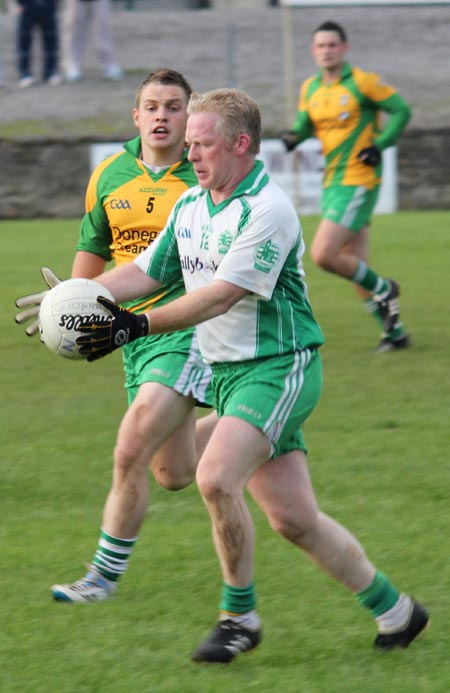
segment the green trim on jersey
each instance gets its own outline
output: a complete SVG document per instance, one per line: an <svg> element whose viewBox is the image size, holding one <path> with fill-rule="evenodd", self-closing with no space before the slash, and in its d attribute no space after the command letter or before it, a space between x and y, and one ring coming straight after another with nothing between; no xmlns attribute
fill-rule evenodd
<svg viewBox="0 0 450 693"><path fill-rule="evenodd" d="M237 237L239 236L248 224L251 216L251 207L245 198L241 198L242 209L242 213L238 224L238 228Z"/></svg>
<svg viewBox="0 0 450 693"><path fill-rule="evenodd" d="M400 95L396 93L384 100L377 102L381 110L389 113L390 117L383 130L377 133L374 143L381 151L396 144L411 117L411 113L408 105Z"/></svg>
<svg viewBox="0 0 450 693"><path fill-rule="evenodd" d="M232 200L243 197L241 195L255 195L269 182L269 177L264 168L262 161L256 160L254 166L247 176L243 179L237 188L233 192L230 197L216 205L213 203L209 190L207 193L207 199L208 211L211 217L212 217L219 213L229 205Z"/></svg>

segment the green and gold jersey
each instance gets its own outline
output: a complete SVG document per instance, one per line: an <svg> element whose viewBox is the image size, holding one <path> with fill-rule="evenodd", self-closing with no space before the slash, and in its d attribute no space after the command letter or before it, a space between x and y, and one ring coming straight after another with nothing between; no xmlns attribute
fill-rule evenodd
<svg viewBox="0 0 450 693"><path fill-rule="evenodd" d="M297 118L292 129L297 135L300 141L315 136L321 141L326 162L325 167L324 188L333 185L361 185L371 189L380 183L381 165L375 168L359 162L357 155L360 150L371 145L375 145L382 150L396 143L407 124L411 115L409 106L393 87L383 82L379 75L363 71L347 64L343 69L340 79L330 84L323 82L321 72L305 81L300 90ZM381 130L381 112L388 112L390 116L386 126Z"/></svg>
<svg viewBox="0 0 450 693"><path fill-rule="evenodd" d="M173 206L183 192L198 182L185 153L182 160L158 173L154 173L140 159L141 143L140 136L124 144L124 150L109 157L98 165L91 176L86 192L85 207L77 250L89 252L120 265L133 260L155 240L164 227ZM143 312L156 302L164 303L184 293L184 285L182 281L169 286L165 286L155 294L142 300L134 301L125 305L137 312Z"/></svg>

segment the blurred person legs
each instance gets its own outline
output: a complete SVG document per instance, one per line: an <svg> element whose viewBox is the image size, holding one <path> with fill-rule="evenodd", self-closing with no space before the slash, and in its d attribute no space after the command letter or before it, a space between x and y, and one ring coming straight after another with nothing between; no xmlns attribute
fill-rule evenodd
<svg viewBox="0 0 450 693"><path fill-rule="evenodd" d="M83 70L86 50L86 40L93 25L96 53L104 75L111 79L121 79L122 71L118 65L114 54L110 16L111 10L109 0L68 0L63 21L63 39L64 69L66 77L69 81L75 81L81 78Z"/></svg>
<svg viewBox="0 0 450 693"><path fill-rule="evenodd" d="M17 47L19 82L21 88L32 86L36 82L31 65L33 37L34 30L38 29L41 33L43 57L42 78L50 84L55 85L59 84L61 80L58 71L58 30L56 6L56 0L32 0L20 6L17 27Z"/></svg>
<svg viewBox="0 0 450 693"><path fill-rule="evenodd" d="M110 0L94 0L95 10L95 15L94 19L95 25L96 45L99 63L105 77L114 80L118 80L122 78L122 71L118 64L115 54L111 22L111 9Z"/></svg>
<svg viewBox="0 0 450 693"><path fill-rule="evenodd" d="M31 68L31 59L32 35L35 22L35 11L32 5L27 6L19 6L18 12L19 12L17 24L17 65L19 76L19 87L24 88L31 86L36 82L32 75Z"/></svg>
<svg viewBox="0 0 450 693"><path fill-rule="evenodd" d="M311 255L314 262L323 269L353 282L355 289L368 313L371 314L381 329L381 340L376 349L379 352L399 350L410 346L411 341L401 320L398 300L400 289L397 283L378 274L369 264L369 223L357 230L323 216L311 245Z"/></svg>
<svg viewBox="0 0 450 693"><path fill-rule="evenodd" d="M43 73L43 80L52 86L56 86L60 84L62 80L58 71L59 53L59 35L58 20L55 0L52 0L49 4L49 9L46 14L45 21L43 16L41 27L42 31L42 43L44 56Z"/></svg>
<svg viewBox="0 0 450 693"><path fill-rule="evenodd" d="M88 31L91 11L90 2L82 2L78 0L66 0L65 10L62 23L63 67L66 79L70 81L75 81L81 78L82 72L82 66L85 50L86 38Z"/></svg>
<svg viewBox="0 0 450 693"><path fill-rule="evenodd" d="M4 87L3 86L3 58L1 53L0 55L0 88ZM0 43L1 41L3 47L4 43L3 41L2 43L3 35L3 27L1 27L0 30Z"/></svg>

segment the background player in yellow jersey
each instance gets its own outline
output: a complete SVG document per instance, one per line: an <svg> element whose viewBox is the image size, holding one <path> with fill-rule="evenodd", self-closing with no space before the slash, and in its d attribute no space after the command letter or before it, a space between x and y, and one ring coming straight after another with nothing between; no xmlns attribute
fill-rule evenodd
<svg viewBox="0 0 450 693"><path fill-rule="evenodd" d="M56 600L72 602L101 601L113 594L119 578L127 568L129 558L146 513L148 502L148 465L159 484L175 491L189 484L195 476L197 460L216 422L214 413L200 420L195 441L196 403L212 406L213 400L210 384L211 370L203 363L197 346L195 330L190 329L171 335L149 336L136 341L123 352L129 407L120 425L114 455L113 484L105 506L99 543L87 575L73 584L54 585L51 592ZM102 273L107 262L112 259L118 265L130 262L153 241L164 227L170 211L182 192L198 182L185 151L185 132L191 87L181 74L168 68L150 74L137 91L133 118L140 135L124 145L124 150L100 163L91 176L86 195L86 212L82 220L80 237L71 276L92 278ZM136 314L184 294L184 285L182 280L162 287L155 295L125 304ZM16 317L20 323L34 317L44 293L18 299L17 307L32 306ZM45 268L43 274L50 286L59 280ZM26 332L33 335L37 328L30 324Z"/></svg>
<svg viewBox="0 0 450 693"><path fill-rule="evenodd" d="M381 177L381 152L398 140L410 118L409 106L392 86L386 85L378 74L365 72L348 64L346 60L348 45L345 31L338 23L327 21L318 27L313 35L312 54L320 70L316 75L306 80L301 87L297 117L291 130L280 134L287 150L291 151L304 139L315 136L321 141L326 161L322 197L322 218L311 247L312 259L321 267L353 282L367 309L377 320L383 331L377 350L381 352L401 349L410 346L410 340L400 320L398 296L400 292L397 282L384 278L368 265L369 255L369 227L372 213L377 201ZM384 130L379 128L382 111L390 114Z"/></svg>

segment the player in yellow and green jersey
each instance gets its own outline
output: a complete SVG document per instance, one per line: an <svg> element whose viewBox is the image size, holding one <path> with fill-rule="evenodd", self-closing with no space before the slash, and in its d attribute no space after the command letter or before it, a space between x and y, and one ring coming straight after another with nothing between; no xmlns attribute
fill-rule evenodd
<svg viewBox="0 0 450 693"><path fill-rule="evenodd" d="M51 590L55 600L70 602L92 602L106 600L114 591L120 577L125 571L148 505L148 466L159 484L171 490L182 489L194 479L197 460L217 420L214 412L198 420L196 433L196 405L212 406L211 370L203 361L198 348L195 328L169 334L145 336L124 347L123 355L129 407L120 425L114 453L113 485L105 505L99 542L87 574L75 583L53 585ZM110 260L119 265L131 262L155 240L165 225L171 209L182 193L198 183L192 165L186 158L185 133L190 86L183 76L174 70L161 69L150 74L137 91L133 118L140 135L124 145L123 150L100 163L92 174L86 193L86 207L71 276L93 278L101 274ZM154 294L126 304L136 314L185 294L184 283L180 280L164 285ZM41 294L18 299L18 307L40 304ZM18 323L28 319L33 308L18 316ZM45 269L43 274L53 283L58 280ZM33 328L28 327L26 332L33 335Z"/></svg>
<svg viewBox="0 0 450 693"><path fill-rule="evenodd" d="M291 151L303 140L315 136L321 141L325 160L322 200L322 217L311 248L312 259L321 267L353 282L367 309L376 318L382 329L382 336L376 351L383 352L405 348L410 345L410 337L406 333L400 319L398 298L400 292L398 282L382 277L369 264L369 229L372 213L378 197L382 171L382 151L397 142L410 118L409 106L393 87L385 83L378 74L366 72L345 62L348 46L345 31L338 23L327 21L318 27L313 36L312 53L320 70L316 75L306 80L301 87L297 116L291 130L280 134L287 150ZM386 126L381 130L381 112L386 112L390 115Z"/></svg>

